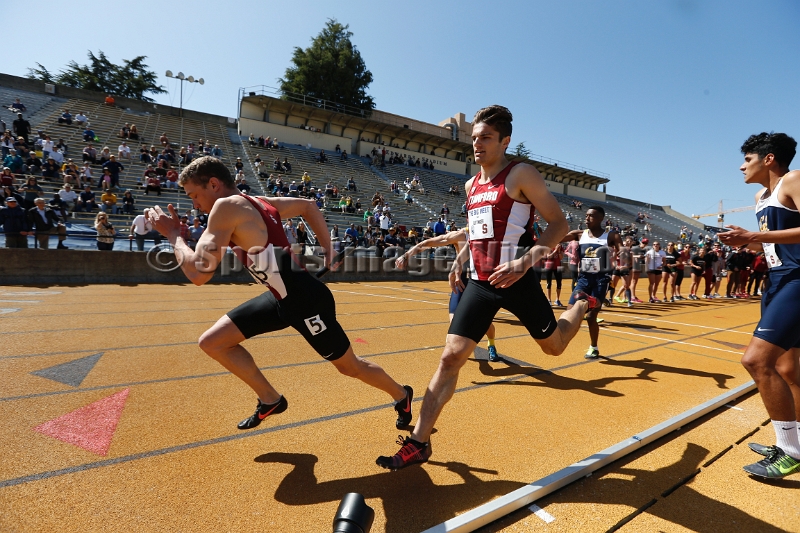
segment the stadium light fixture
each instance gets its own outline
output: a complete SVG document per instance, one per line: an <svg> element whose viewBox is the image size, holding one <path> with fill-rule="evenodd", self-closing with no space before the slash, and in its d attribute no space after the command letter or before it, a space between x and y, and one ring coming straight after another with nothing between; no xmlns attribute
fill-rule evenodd
<svg viewBox="0 0 800 533"><path fill-rule="evenodd" d="M205 82L203 78L196 79L191 75L187 77L182 72L178 72L177 75L173 75L172 70L167 70L165 74L166 77L174 78L180 80L180 115L182 118L182 102L183 82L198 83L203 86Z"/></svg>

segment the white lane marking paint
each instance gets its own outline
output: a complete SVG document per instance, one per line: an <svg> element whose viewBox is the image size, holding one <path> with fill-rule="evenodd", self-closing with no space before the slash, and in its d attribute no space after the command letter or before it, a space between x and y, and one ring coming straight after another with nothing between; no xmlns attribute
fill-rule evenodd
<svg viewBox="0 0 800 533"><path fill-rule="evenodd" d="M40 303L40 301L38 300L6 300L2 299L4 300L0 300L0 303Z"/></svg>
<svg viewBox="0 0 800 533"><path fill-rule="evenodd" d="M753 332L744 332L733 329L721 328L696 324L683 323L679 322L644 317L628 315L620 313L616 313L603 310L603 314L635 319L646 321L659 322L676 325L680 325L684 326L715 330L730 333L737 333L751 336Z"/></svg>
<svg viewBox="0 0 800 533"><path fill-rule="evenodd" d="M6 314L20 311L22 309L18 308L0 308L0 314Z"/></svg>
<svg viewBox="0 0 800 533"><path fill-rule="evenodd" d="M330 288L331 292L335 292L358 295L379 297L386 298L402 300L426 303L443 306L448 306L449 303L429 301L427 300L421 300L410 298L405 298L393 296L351 291L342 290L338 289L331 289Z"/></svg>
<svg viewBox="0 0 800 533"><path fill-rule="evenodd" d="M528 508L532 513L541 519L546 523L550 523L554 521L556 517L554 517L547 512L541 508L534 504L531 504Z"/></svg>
<svg viewBox="0 0 800 533"><path fill-rule="evenodd" d="M742 408L727 404L725 404L725 407L736 410L743 411L743 409Z"/></svg>
<svg viewBox="0 0 800 533"><path fill-rule="evenodd" d="M732 353L741 356L741 352L706 346L688 342L671 339L661 338L650 335L646 335L613 329L612 331L617 334L622 334L653 339L662 341L668 344L682 344L697 347L708 350L723 351L721 352ZM587 327L585 324L583 327Z"/></svg>
<svg viewBox="0 0 800 533"><path fill-rule="evenodd" d="M423 290L412 289L401 287L400 288L394 287L386 287L375 285L365 283L364 286L382 289L387 290L404 291L413 292L426 292L429 294L437 294L445 296L449 296L450 292L446 292L436 291L432 289L428 289L427 291Z"/></svg>
<svg viewBox="0 0 800 533"><path fill-rule="evenodd" d="M61 294L60 291L19 291L12 292L8 291L1 291L0 295L5 296L22 296L45 295L52 295Z"/></svg>

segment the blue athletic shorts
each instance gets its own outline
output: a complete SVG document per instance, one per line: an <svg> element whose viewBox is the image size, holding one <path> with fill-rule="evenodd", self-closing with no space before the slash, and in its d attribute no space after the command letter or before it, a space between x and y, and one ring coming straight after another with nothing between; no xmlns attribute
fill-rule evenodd
<svg viewBox="0 0 800 533"><path fill-rule="evenodd" d="M762 296L761 307L762 316L754 332L754 336L787 350L796 347L800 347L800 321L797 314L797 307L800 300L800 272L790 271L783 273L779 271L769 271L769 286Z"/></svg>
<svg viewBox="0 0 800 533"><path fill-rule="evenodd" d="M569 300L569 304L573 304L576 302L575 298L577 293L583 292L598 299L601 303L605 299L607 293L610 280L609 276L605 274L579 274L576 286Z"/></svg>
<svg viewBox="0 0 800 533"><path fill-rule="evenodd" d="M461 298L463 291L457 292L451 292L450 296L449 305L449 314L454 314ZM462 272L461 280L465 287L466 287L469 278L467 276L466 272Z"/></svg>

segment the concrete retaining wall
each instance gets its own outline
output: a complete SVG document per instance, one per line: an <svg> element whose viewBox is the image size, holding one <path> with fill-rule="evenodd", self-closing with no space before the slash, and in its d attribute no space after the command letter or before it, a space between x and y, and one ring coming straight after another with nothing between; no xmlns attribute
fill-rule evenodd
<svg viewBox="0 0 800 533"><path fill-rule="evenodd" d="M0 249L0 285L107 284L191 284L180 269L165 272L157 270L149 264L157 262L152 253L148 263L148 252L107 252L84 250ZM450 262L444 260L412 259L408 272L393 270L393 259L385 259L361 257L348 257L341 271L329 273L322 279L326 282L371 281L423 281L446 280ZM232 254L228 254L213 278L211 283L253 283L252 279ZM174 265L174 255L165 253L157 259L163 265ZM309 271L317 271L316 258L303 256Z"/></svg>

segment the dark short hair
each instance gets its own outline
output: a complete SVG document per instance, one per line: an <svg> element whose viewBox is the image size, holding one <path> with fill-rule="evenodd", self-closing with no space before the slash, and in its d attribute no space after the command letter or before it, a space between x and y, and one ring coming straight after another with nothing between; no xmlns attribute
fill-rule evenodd
<svg viewBox="0 0 800 533"><path fill-rule="evenodd" d="M599 206L592 206L587 209L587 213L590 210L594 210L600 212L600 213L604 218L605 216L605 211L603 207Z"/></svg>
<svg viewBox="0 0 800 533"><path fill-rule="evenodd" d="M481 109L476 113L473 122L473 126L479 123L487 124L497 130L499 134L500 140L511 136L512 132L512 123L513 118L511 113L506 107L498 105L493 105Z"/></svg>
<svg viewBox="0 0 800 533"><path fill-rule="evenodd" d="M179 185L183 186L190 181L206 188L210 178L215 177L224 185L229 188L234 188L236 184L231 174L226 165L216 158L211 156L205 156L191 162L181 173L178 181Z"/></svg>
<svg viewBox="0 0 800 533"><path fill-rule="evenodd" d="M744 143L741 148L742 154L757 154L761 160L768 154L773 154L776 162L783 167L788 167L791 163L796 153L797 142L791 137L784 133L769 133L763 132L756 135L751 135Z"/></svg>

